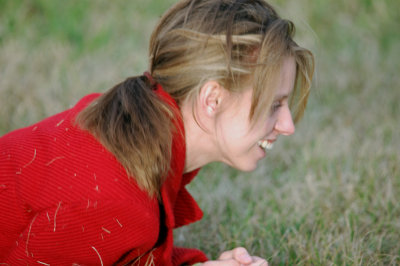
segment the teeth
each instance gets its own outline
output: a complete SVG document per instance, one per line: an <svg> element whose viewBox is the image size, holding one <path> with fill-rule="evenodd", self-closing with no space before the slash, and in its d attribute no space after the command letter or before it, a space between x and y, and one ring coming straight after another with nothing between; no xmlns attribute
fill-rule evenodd
<svg viewBox="0 0 400 266"><path fill-rule="evenodd" d="M273 143L266 140L260 140L258 143L258 145L262 148L266 150L270 150L272 149L274 144Z"/></svg>

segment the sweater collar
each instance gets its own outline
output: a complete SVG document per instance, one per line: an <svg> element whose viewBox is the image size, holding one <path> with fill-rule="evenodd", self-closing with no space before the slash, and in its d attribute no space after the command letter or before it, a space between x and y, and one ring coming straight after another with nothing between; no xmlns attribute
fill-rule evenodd
<svg viewBox="0 0 400 266"><path fill-rule="evenodd" d="M176 134L174 134L172 145L172 156L170 173L164 182L161 189L161 197L166 216L166 226L169 228L185 225L201 219L202 215L202 211L186 189L185 186L192 181L199 171L201 169L197 169L188 173L184 174L183 173L185 163L186 153L185 135L183 122L179 107L175 100L166 92L164 90L160 84L157 84L156 93L176 111L176 115L174 122L176 129Z"/></svg>

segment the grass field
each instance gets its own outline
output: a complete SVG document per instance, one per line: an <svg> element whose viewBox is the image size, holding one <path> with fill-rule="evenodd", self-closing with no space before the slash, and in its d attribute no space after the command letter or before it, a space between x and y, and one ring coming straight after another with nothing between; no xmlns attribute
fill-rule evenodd
<svg viewBox="0 0 400 266"><path fill-rule="evenodd" d="M200 248L213 258L224 250L243 245L253 253L268 259L271 265L400 265L400 91L400 2L396 0L331 0L321 1L301 0L273 1L283 16L293 19L298 26L298 43L312 49L317 59L317 73L305 118L297 126L296 134L289 138L282 137L273 150L254 173L241 173L220 164L207 165L190 186L190 190L206 214L202 221L176 231L175 238L178 245ZM0 135L17 128L25 126L71 106L86 93L97 91L104 91L126 77L142 73L147 67L147 44L152 29L161 13L175 1L170 0L100 1L78 0L67 1L53 0L15 1L0 0Z"/></svg>

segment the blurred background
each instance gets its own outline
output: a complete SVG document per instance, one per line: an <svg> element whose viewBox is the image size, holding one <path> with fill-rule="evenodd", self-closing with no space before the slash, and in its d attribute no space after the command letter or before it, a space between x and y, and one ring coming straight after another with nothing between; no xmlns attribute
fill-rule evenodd
<svg viewBox="0 0 400 266"><path fill-rule="evenodd" d="M312 50L316 57L317 69L308 107L303 120L298 124L296 133L290 138L282 137L254 173L241 173L220 164L213 164L204 168L188 187L204 211L204 220L174 232L176 245L199 248L215 259L221 251L242 245L252 253L265 258L273 265L400 265L400 76L400 1L394 0L313 0L277 0L271 2L282 16L295 22L297 29L296 39L299 44ZM176 1L170 0L95 1L85 0L0 0L0 136L12 130L26 126L74 105L83 96L92 92L103 92L127 77L140 74L147 69L147 46L151 32L161 14Z"/></svg>

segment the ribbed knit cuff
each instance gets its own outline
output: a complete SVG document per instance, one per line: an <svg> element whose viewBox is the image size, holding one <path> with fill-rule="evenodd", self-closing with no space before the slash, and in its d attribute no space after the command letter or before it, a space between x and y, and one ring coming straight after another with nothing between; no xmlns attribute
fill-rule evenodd
<svg viewBox="0 0 400 266"><path fill-rule="evenodd" d="M174 247L173 251L172 262L173 265L196 265L197 263L201 263L198 265L202 265L201 261L202 262L204 262L208 260L204 253L199 250L195 249L182 248Z"/></svg>

